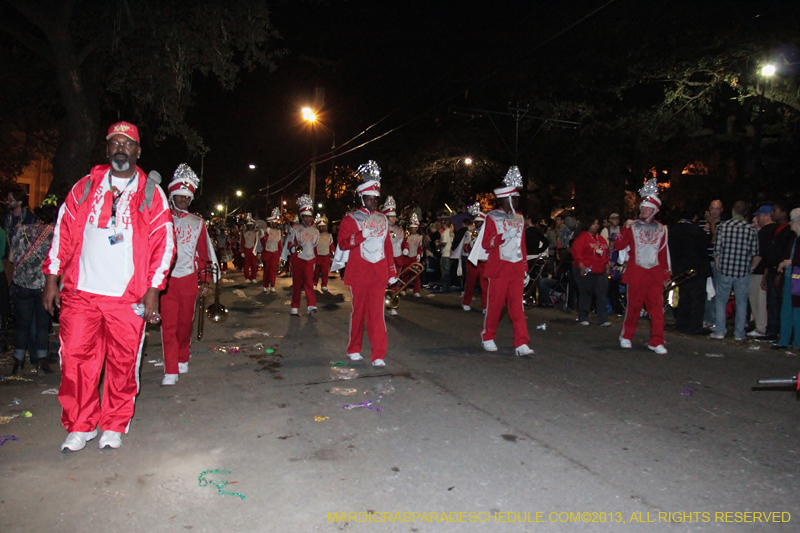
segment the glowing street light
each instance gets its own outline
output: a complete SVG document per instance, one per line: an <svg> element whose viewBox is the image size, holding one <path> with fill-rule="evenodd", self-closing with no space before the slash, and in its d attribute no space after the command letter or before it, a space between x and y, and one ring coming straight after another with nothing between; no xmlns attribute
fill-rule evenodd
<svg viewBox="0 0 800 533"><path fill-rule="evenodd" d="M254 164L249 164L248 167L252 170L256 168L256 165Z"/></svg>
<svg viewBox="0 0 800 533"><path fill-rule="evenodd" d="M321 209L323 206L323 204L321 203L319 203L317 204L319 209Z"/></svg>
<svg viewBox="0 0 800 533"><path fill-rule="evenodd" d="M303 107L301 111L302 111L302 118L307 121L310 122L314 122L318 119L316 115L311 108L307 107Z"/></svg>
<svg viewBox="0 0 800 533"><path fill-rule="evenodd" d="M224 206L222 204L218 204L216 207L218 211L224 211Z"/></svg>
<svg viewBox="0 0 800 533"><path fill-rule="evenodd" d="M773 76L776 72L776 68L775 66L771 64L767 64L762 68L761 72L762 76L769 77Z"/></svg>
<svg viewBox="0 0 800 533"><path fill-rule="evenodd" d="M244 194L243 193L241 190L237 190L236 192L236 196L239 197L240 197Z"/></svg>
<svg viewBox="0 0 800 533"><path fill-rule="evenodd" d="M472 158L465 158L464 161L466 165L471 165L473 161Z"/></svg>

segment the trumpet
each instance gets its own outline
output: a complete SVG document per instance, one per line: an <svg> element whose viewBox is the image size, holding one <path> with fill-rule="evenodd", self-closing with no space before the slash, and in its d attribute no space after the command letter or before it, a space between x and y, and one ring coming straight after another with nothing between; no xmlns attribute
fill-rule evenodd
<svg viewBox="0 0 800 533"><path fill-rule="evenodd" d="M410 272L413 274L407 281L396 283L394 287L390 287L386 289L384 302L386 309L395 309L399 307L400 301L399 293L401 292L418 277L419 277L424 270L424 268L422 264L418 262L413 262L398 275L398 279L402 280L402 277Z"/></svg>
<svg viewBox="0 0 800 533"><path fill-rule="evenodd" d="M295 247L295 251L298 255L299 254L303 252L303 247L301 244L297 244Z"/></svg>
<svg viewBox="0 0 800 533"><path fill-rule="evenodd" d="M479 233L479 231L480 230L476 229L472 231L471 234L472 239L476 239Z"/></svg>

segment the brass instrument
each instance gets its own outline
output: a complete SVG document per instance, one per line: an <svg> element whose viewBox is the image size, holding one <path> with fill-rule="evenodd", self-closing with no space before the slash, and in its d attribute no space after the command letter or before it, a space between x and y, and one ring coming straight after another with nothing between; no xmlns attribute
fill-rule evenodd
<svg viewBox="0 0 800 533"><path fill-rule="evenodd" d="M202 294L203 277L207 280L209 276L213 277L219 275L219 268L217 264L210 261L207 261L205 267L202 271L198 271L198 287L201 291L197 306L196 313L195 313L198 318L197 337L198 341L202 339L204 331L205 299L205 295Z"/></svg>
<svg viewBox="0 0 800 533"><path fill-rule="evenodd" d="M300 244L296 244L295 248L295 252L298 254L302 253L303 251L303 246Z"/></svg>
<svg viewBox="0 0 800 533"><path fill-rule="evenodd" d="M669 284L665 288L663 292L664 297L667 297L670 292L683 283L696 276L698 271L691 269L684 272L677 276L671 277Z"/></svg>
<svg viewBox="0 0 800 533"><path fill-rule="evenodd" d="M479 229L476 229L471 232L471 236L473 240L476 239L479 233Z"/></svg>
<svg viewBox="0 0 800 533"><path fill-rule="evenodd" d="M219 302L219 290L220 276L217 274L215 285L215 299L213 304L206 309L205 313L212 322L219 323L224 322L227 318L228 309ZM213 265L213 269L217 269L217 265Z"/></svg>
<svg viewBox="0 0 800 533"><path fill-rule="evenodd" d="M388 232L390 233L390 237L391 239L395 239L397 236L395 232L393 231Z"/></svg>
<svg viewBox="0 0 800 533"><path fill-rule="evenodd" d="M399 307L400 301L399 294L410 284L419 277L424 270L424 266L418 262L412 262L409 266L402 270L398 277L399 282L393 287L386 288L384 303L387 309L395 309ZM402 277L410 272L413 274L407 281L402 282Z"/></svg>

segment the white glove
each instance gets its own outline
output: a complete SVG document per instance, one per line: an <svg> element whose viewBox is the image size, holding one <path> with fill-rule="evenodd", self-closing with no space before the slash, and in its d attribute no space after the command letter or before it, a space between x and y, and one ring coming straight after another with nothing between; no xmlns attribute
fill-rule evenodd
<svg viewBox="0 0 800 533"><path fill-rule="evenodd" d="M408 250L406 249L405 248L402 252L404 256L408 256L409 254Z"/></svg>
<svg viewBox="0 0 800 533"><path fill-rule="evenodd" d="M244 259L245 255L244 252L243 254L242 252L241 257L243 257Z"/></svg>
<svg viewBox="0 0 800 533"><path fill-rule="evenodd" d="M394 276L390 278L388 284L390 285L394 285L399 280Z"/></svg>
<svg viewBox="0 0 800 533"><path fill-rule="evenodd" d="M530 281L530 277L528 273L526 273L525 276L523 285L526 286L528 285Z"/></svg>
<svg viewBox="0 0 800 533"><path fill-rule="evenodd" d="M362 235L364 238L368 238L370 235L370 230L366 228L362 229Z"/></svg>

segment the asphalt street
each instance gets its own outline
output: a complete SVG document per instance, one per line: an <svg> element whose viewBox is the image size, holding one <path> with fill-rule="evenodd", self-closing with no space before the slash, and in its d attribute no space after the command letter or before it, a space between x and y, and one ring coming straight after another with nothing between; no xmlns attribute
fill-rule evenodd
<svg viewBox="0 0 800 533"><path fill-rule="evenodd" d="M613 327L579 326L572 315L546 308L526 311L534 358L513 357L510 322L505 317L499 330L496 355L481 351L479 337L482 320L477 297L472 312L462 311L458 294L403 298L397 317L385 317L390 341L386 368L350 363L345 356L349 317L349 293L336 278L327 294L318 293L320 311L314 316L289 316L290 279L280 279L278 294L266 294L234 272L222 283L221 302L230 309L226 323L206 323L204 340L194 343L190 369L174 387L162 387L160 330L150 328L141 367L141 389L131 427L119 450L98 450L96 439L80 452L62 455L58 447L65 437L57 396L44 392L59 386L59 374L0 383L0 416L31 412L0 426L0 436L15 436L0 446L0 531L7 532L138 531L247 532L375 531L650 532L670 531L800 532L798 457L800 450L799 405L791 392L752 392L756 379L795 376L800 366L798 355L770 349L765 343L710 340L667 332L668 355L657 355L646 348L648 321L641 322L631 351L618 347L619 318L612 317ZM357 389L352 396L335 395L335 389ZM354 379L336 379L349 372Z"/></svg>

